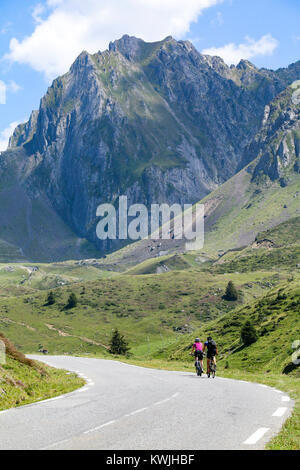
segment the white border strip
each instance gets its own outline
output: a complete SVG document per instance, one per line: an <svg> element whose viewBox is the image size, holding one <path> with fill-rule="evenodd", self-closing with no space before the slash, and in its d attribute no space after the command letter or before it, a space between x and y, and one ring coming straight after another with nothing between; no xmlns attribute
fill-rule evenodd
<svg viewBox="0 0 300 470"><path fill-rule="evenodd" d="M284 407L279 407L281 408L278 408L272 416L275 417L280 417L285 416L283 415L287 412L288 408Z"/></svg>
<svg viewBox="0 0 300 470"><path fill-rule="evenodd" d="M254 445L271 429L269 428L260 428L251 436L243 443L246 445Z"/></svg>

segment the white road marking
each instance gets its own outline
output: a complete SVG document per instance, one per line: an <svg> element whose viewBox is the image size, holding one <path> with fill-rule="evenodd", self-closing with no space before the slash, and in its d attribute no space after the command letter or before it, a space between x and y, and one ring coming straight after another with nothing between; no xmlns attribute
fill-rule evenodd
<svg viewBox="0 0 300 470"><path fill-rule="evenodd" d="M57 396L59 397L55 397L51 399L48 399L47 401L48 403L54 401L59 400L65 397L63 396ZM43 403L43 401L39 403L40 402L36 403L39 404Z"/></svg>
<svg viewBox="0 0 300 470"><path fill-rule="evenodd" d="M246 445L254 445L271 429L267 428L260 428L248 439L243 443Z"/></svg>
<svg viewBox="0 0 300 470"><path fill-rule="evenodd" d="M147 408L143 408L138 410L137 410L131 413L130 412L130 416L134 416L135 415L143 412L149 409Z"/></svg>
<svg viewBox="0 0 300 470"><path fill-rule="evenodd" d="M168 402L172 399L170 398L168 398L166 399L155 403L154 406L158 406Z"/></svg>
<svg viewBox="0 0 300 470"><path fill-rule="evenodd" d="M283 402L289 402L290 401L290 397L288 396L283 396L282 399Z"/></svg>
<svg viewBox="0 0 300 470"><path fill-rule="evenodd" d="M278 408L272 416L275 417L281 417L286 413L287 409L286 407L280 407L282 408Z"/></svg>
<svg viewBox="0 0 300 470"><path fill-rule="evenodd" d="M15 408L11 408L11 409L0 411L0 414L3 414L13 410Z"/></svg>
<svg viewBox="0 0 300 470"><path fill-rule="evenodd" d="M178 392L176 393L170 397L155 403L154 402L154 406L159 406L170 401L180 395L179 394Z"/></svg>
<svg viewBox="0 0 300 470"><path fill-rule="evenodd" d="M72 438L68 439L52 444L46 447L41 449L42 450L48 450L59 445L61 445L68 442L72 440Z"/></svg>
<svg viewBox="0 0 300 470"><path fill-rule="evenodd" d="M92 429L84 432L84 434L89 434L95 432L96 432L101 429L107 427L116 423L116 422L117 421L114 420L110 421L102 425Z"/></svg>
<svg viewBox="0 0 300 470"><path fill-rule="evenodd" d="M60 396L45 400L42 400L25 405L20 407L14 408L13 409L17 410L21 410L25 408L29 408L39 406L50 403L50 402L58 400L69 397L76 393L80 392L81 390L76 391L76 389L74 392L70 392L69 394L60 395ZM6 410L9 411L11 410Z"/></svg>

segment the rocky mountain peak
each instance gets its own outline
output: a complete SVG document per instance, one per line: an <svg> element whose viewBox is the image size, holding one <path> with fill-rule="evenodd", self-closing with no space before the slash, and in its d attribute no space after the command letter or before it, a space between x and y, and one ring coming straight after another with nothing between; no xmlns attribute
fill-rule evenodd
<svg viewBox="0 0 300 470"><path fill-rule="evenodd" d="M114 41L109 44L109 52L119 52L130 61L134 61L138 58L140 54L140 50L145 42L141 39L128 35L124 35L121 39Z"/></svg>
<svg viewBox="0 0 300 470"><path fill-rule="evenodd" d="M236 68L239 70L244 70L253 69L257 71L258 70L255 66L255 65L250 62L250 61L242 59L239 63Z"/></svg>
<svg viewBox="0 0 300 470"><path fill-rule="evenodd" d="M162 48L169 43L178 44L178 42L171 36L166 37L164 40L151 43L146 42L139 38L133 36L125 35L122 38L110 43L109 46L109 52L118 52L124 56L128 60L132 62L138 62L144 60L148 57L154 52L158 49Z"/></svg>
<svg viewBox="0 0 300 470"><path fill-rule="evenodd" d="M71 72L75 72L75 73L83 69L87 69L89 67L93 67L93 65L92 56L86 51L82 51L81 54L80 54L72 65L70 71Z"/></svg>

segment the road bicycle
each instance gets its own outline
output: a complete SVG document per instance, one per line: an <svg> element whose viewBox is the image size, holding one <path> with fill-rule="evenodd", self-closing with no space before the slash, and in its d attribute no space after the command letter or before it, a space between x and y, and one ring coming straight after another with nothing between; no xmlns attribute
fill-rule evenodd
<svg viewBox="0 0 300 470"><path fill-rule="evenodd" d="M209 363L209 367L208 373L207 375L209 379L212 375L213 380L216 376L216 366L214 361L214 357L212 358L210 358Z"/></svg>
<svg viewBox="0 0 300 470"><path fill-rule="evenodd" d="M200 360L198 359L200 358L197 358L195 364L196 372L198 377L201 377L203 373L203 371Z"/></svg>
<svg viewBox="0 0 300 470"><path fill-rule="evenodd" d="M195 363L196 373L198 377L201 377L203 373L204 372L200 362L199 357L196 357ZM191 355L192 356L193 356L192 352Z"/></svg>

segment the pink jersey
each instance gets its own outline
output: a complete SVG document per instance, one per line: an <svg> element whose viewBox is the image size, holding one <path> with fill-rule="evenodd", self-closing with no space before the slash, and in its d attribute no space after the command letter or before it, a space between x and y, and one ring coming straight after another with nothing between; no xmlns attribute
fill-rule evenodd
<svg viewBox="0 0 300 470"><path fill-rule="evenodd" d="M203 351L203 344L201 343L194 343L193 348L197 351Z"/></svg>

